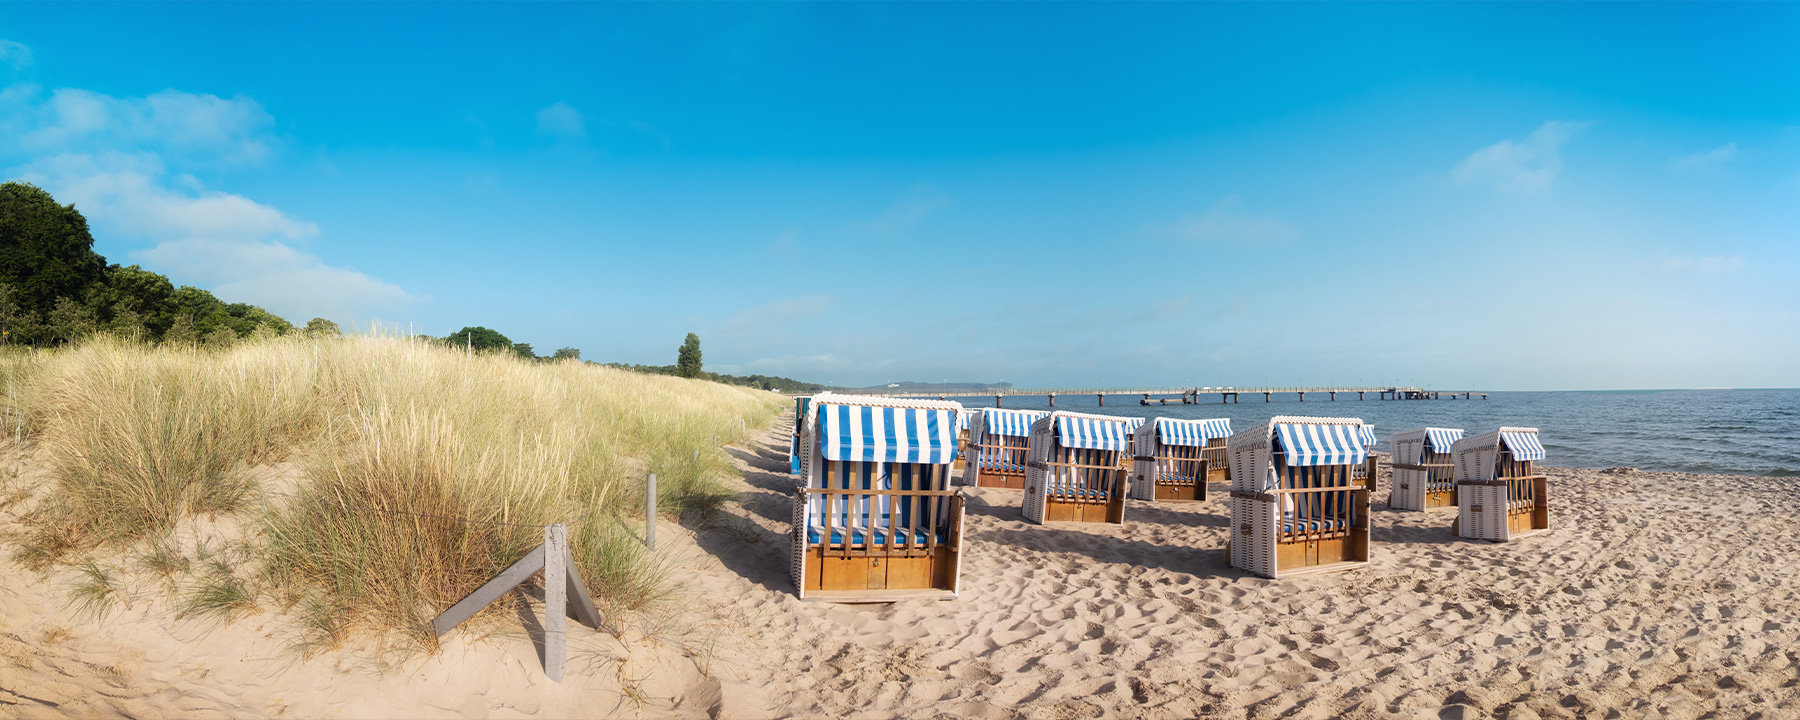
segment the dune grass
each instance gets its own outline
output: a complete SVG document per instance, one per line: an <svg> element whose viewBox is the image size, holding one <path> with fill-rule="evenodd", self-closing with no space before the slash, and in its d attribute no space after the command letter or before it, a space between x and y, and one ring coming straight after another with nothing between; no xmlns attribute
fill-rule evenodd
<svg viewBox="0 0 1800 720"><path fill-rule="evenodd" d="M659 473L659 509L669 513L706 512L730 496L721 479L731 470L717 447L765 426L785 401L772 393L566 362L535 363L504 355L473 354L402 338L266 338L224 349L144 345L103 338L67 350L0 357L0 370L37 455L54 480L27 518L15 557L34 567L83 562L98 552L137 553L138 566L165 579L194 566L206 569L183 597L191 613L228 615L242 611L254 592L296 609L318 644L330 645L357 629L396 633L430 647L429 619L542 541L542 524L568 522L572 548L596 599L620 609L653 600L667 586L660 565L639 543L645 473ZM172 556L169 536L187 518L224 518L246 524L261 538L233 571ZM298 470L279 485L252 469L287 461Z"/></svg>

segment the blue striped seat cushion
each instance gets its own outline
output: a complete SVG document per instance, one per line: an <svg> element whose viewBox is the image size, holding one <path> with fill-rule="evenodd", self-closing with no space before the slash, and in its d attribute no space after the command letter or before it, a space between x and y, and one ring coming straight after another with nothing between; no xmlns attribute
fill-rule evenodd
<svg viewBox="0 0 1800 720"><path fill-rule="evenodd" d="M1049 497L1058 498L1076 497L1079 498L1093 498L1097 499L1106 498L1110 498L1109 494L1099 490L1089 489L1087 490L1053 490L1048 493Z"/></svg>
<svg viewBox="0 0 1800 720"><path fill-rule="evenodd" d="M886 528L855 528L851 531L853 544L867 544L868 537L872 532L875 545L906 544L909 532L913 537L913 543L922 545L928 541L929 533L923 529L914 531L909 528L894 529ZM807 536L809 544L822 544L823 528L815 525L808 528ZM831 532L831 544L840 544L844 542L844 527L832 527ZM948 533L947 528L940 527L937 533L937 543L948 543Z"/></svg>

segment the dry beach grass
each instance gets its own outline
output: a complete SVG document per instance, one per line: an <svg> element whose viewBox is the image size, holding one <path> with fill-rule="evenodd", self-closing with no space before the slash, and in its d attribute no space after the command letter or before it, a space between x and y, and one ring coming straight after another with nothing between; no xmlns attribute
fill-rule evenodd
<svg viewBox="0 0 1800 720"><path fill-rule="evenodd" d="M663 598L604 634L571 625L572 670L561 685L544 680L533 647L532 597L479 632L455 632L432 654L389 665L355 642L299 660L281 632L301 613L276 607L229 622L189 618L148 599L114 610L105 626L73 616L60 581L81 574L64 568L42 583L12 567L0 568L0 712L22 716L584 717L1423 718L1794 717L1800 710L1800 535L1784 520L1797 504L1794 487L1781 479L1552 469L1553 532L1503 546L1453 539L1448 514L1390 511L1377 502L1374 562L1364 571L1272 581L1247 576L1226 565L1222 487L1205 504L1130 504L1125 527L1034 526L1020 519L1016 491L972 490L962 598L850 607L797 601L786 574L792 479L785 473L785 436L779 428L724 450L743 477L740 497L710 519L667 530L659 560L673 582ZM291 463L258 483L297 482L318 470ZM28 484L52 471L38 448L22 464ZM16 527L17 505L3 519Z"/></svg>

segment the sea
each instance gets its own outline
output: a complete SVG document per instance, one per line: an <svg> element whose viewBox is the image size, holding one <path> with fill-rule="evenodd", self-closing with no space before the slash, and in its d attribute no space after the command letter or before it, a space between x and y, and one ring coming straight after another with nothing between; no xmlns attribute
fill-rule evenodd
<svg viewBox="0 0 1800 720"><path fill-rule="evenodd" d="M1221 404L1218 394L1200 395L1201 404L1139 405L1140 395L1110 395L1102 408L1094 395L1059 395L1054 409L1124 416L1195 419L1230 418L1233 431L1246 430L1277 415L1353 417L1373 425L1380 440L1375 449L1386 451L1391 434L1421 427L1461 428L1474 435L1504 426L1536 427L1547 452L1544 465L1583 468L1631 467L1636 469L1721 474L1800 477L1800 389L1702 389L1696 390L1519 392L1489 392L1486 399L1380 400L1372 392L1359 402L1355 393L1340 393L1334 402L1323 392L1309 392L1302 403L1294 393L1275 394L1266 404L1261 393L1241 396L1240 402ZM1052 410L1043 396L1007 396L1001 401L1005 408ZM969 408L995 406L993 397L950 398Z"/></svg>

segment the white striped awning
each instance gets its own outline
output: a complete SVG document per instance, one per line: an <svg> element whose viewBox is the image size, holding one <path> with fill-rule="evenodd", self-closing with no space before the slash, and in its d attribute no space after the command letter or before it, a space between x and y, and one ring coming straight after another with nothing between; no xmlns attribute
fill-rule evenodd
<svg viewBox="0 0 1800 720"><path fill-rule="evenodd" d="M1378 439L1372 425L1366 424L1361 425L1361 438L1365 449L1372 448L1378 444Z"/></svg>
<svg viewBox="0 0 1800 720"><path fill-rule="evenodd" d="M958 430L967 430L970 426L971 420L975 411L966 409L958 411Z"/></svg>
<svg viewBox="0 0 1800 720"><path fill-rule="evenodd" d="M1124 451L1128 448L1132 426L1125 417L1115 420L1073 416L1058 416L1056 432L1062 447L1102 450ZM1140 418L1137 425L1143 424Z"/></svg>
<svg viewBox="0 0 1800 720"><path fill-rule="evenodd" d="M1545 459L1546 453L1535 432L1501 431L1500 436L1511 452L1514 460L1525 461L1536 461Z"/></svg>
<svg viewBox="0 0 1800 720"><path fill-rule="evenodd" d="M1358 426L1326 424L1277 424L1276 429L1288 466L1307 466L1357 464L1365 461L1367 452Z"/></svg>
<svg viewBox="0 0 1800 720"><path fill-rule="evenodd" d="M832 461L889 462L941 464L953 461L958 446L953 410L828 404L822 404L817 408L820 426L820 446L825 458Z"/></svg>
<svg viewBox="0 0 1800 720"><path fill-rule="evenodd" d="M985 408L980 411L984 414L984 433L990 435L999 435L1017 437L1029 437L1031 424L1050 413L1042 411L1012 410L994 408Z"/></svg>
<svg viewBox="0 0 1800 720"><path fill-rule="evenodd" d="M1165 418L1156 418L1156 432L1162 444L1203 447L1209 439L1229 437L1231 433L1229 419L1189 420Z"/></svg>
<svg viewBox="0 0 1800 720"><path fill-rule="evenodd" d="M1464 437L1465 431L1461 429L1426 428L1428 442L1433 452L1442 453L1449 453L1454 443Z"/></svg>

